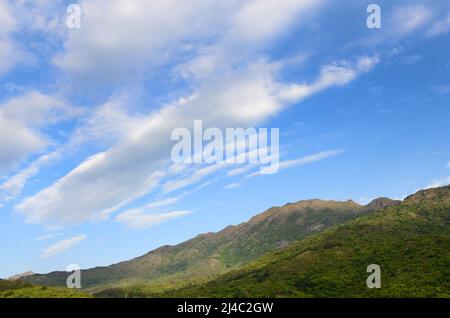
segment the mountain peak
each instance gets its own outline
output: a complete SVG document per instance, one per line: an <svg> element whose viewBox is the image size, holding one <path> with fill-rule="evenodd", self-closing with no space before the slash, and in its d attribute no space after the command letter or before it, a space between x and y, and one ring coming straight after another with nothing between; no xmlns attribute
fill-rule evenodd
<svg viewBox="0 0 450 318"><path fill-rule="evenodd" d="M341 207L350 208L348 207L356 208L361 206L357 203L351 200L343 201L327 200L315 199L311 199L309 200L302 200L295 203L290 203L283 206L283 208L287 207L304 208L320 209L327 208L333 208Z"/></svg>
<svg viewBox="0 0 450 318"><path fill-rule="evenodd" d="M316 210L318 211L328 209L339 211L344 211L348 212L355 211L361 208L362 206L355 202L351 200L343 201L327 200L315 199L309 199L307 200L301 200L297 202L293 203L288 203L282 206L283 207L275 206L270 208L264 212L256 215L249 220L249 223L252 224L259 223L271 219L279 218L292 213L296 214L305 212L309 210Z"/></svg>
<svg viewBox="0 0 450 318"><path fill-rule="evenodd" d="M8 278L8 280L16 280L29 276L34 275L35 273L31 271L28 271L24 273L17 274Z"/></svg>
<svg viewBox="0 0 450 318"><path fill-rule="evenodd" d="M412 195L409 196L403 201L417 204L418 203L429 203L450 202L450 185L440 187L421 190Z"/></svg>
<svg viewBox="0 0 450 318"><path fill-rule="evenodd" d="M392 206L397 205L401 203L402 202L398 200L394 200L386 197L382 197L372 200L368 205L367 203L366 208L373 210L383 209L383 208Z"/></svg>

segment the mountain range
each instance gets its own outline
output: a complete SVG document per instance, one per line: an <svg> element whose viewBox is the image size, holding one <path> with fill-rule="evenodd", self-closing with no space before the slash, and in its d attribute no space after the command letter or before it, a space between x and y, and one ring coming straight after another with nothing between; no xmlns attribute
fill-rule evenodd
<svg viewBox="0 0 450 318"><path fill-rule="evenodd" d="M375 200L365 207L352 201L341 202L333 201L311 200L288 204L282 207L273 207L262 213L253 217L249 221L236 226L230 226L217 233L209 233L200 235L192 239L175 246L163 246L144 255L131 260L105 267L99 267L82 271L81 275L83 287L96 290L112 285L123 285L139 283L155 283L159 285L169 285L201 280L207 280L218 275L239 267L248 262L254 260L267 253L286 246L292 242L301 239L335 225L343 223L369 212L380 206L398 204L395 201L384 198ZM26 277L26 281L37 284L55 286L64 286L66 282L67 272L54 272L44 275L34 275Z"/></svg>
<svg viewBox="0 0 450 318"><path fill-rule="evenodd" d="M380 198L366 205L360 205L350 200L345 202L316 200L307 200L271 208L244 223L226 228L219 232L203 234L175 246L164 246L134 259L109 266L83 270L81 274L83 289L101 297L243 297L326 297L347 296L351 297L412 296L423 296L450 297L449 287L450 267L450 186L420 191L402 201ZM68 274L64 272L54 272L47 274L36 274L20 278L25 282L45 286L64 286ZM373 290L366 287L366 267L370 264L380 264L382 271L382 289Z"/></svg>

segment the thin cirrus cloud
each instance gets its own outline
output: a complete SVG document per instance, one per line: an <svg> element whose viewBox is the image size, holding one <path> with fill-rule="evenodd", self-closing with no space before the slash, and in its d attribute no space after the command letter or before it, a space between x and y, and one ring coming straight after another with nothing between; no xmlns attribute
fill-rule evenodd
<svg viewBox="0 0 450 318"><path fill-rule="evenodd" d="M332 150L320 152L312 155L302 157L297 159L289 160L280 163L280 169L284 169L292 167L299 166L315 162L331 157L336 156L343 153L344 151L343 149L340 149L336 150Z"/></svg>
<svg viewBox="0 0 450 318"><path fill-rule="evenodd" d="M231 183L227 185L223 188L228 190L231 189L235 189L240 187L243 185L240 183Z"/></svg>
<svg viewBox="0 0 450 318"><path fill-rule="evenodd" d="M309 164L323 160L327 158L337 156L345 151L341 149L336 150L324 151L314 154L290 160L286 160L279 163L279 171L289 168ZM242 180L258 176L264 176L264 169L249 173L248 172L252 170L256 167L260 168L258 167L261 165L246 165L246 166L239 168L234 169L229 171L226 175L228 177L232 177L241 175L247 173L244 177ZM223 188L227 190L238 188L242 186L242 182L235 182L228 184Z"/></svg>
<svg viewBox="0 0 450 318"><path fill-rule="evenodd" d="M391 18L391 22L394 29L393 33L395 37L400 37L409 34L414 31L418 29L427 25L435 17L432 11L429 7L422 5L409 5L407 6L399 6L394 12Z"/></svg>
<svg viewBox="0 0 450 318"><path fill-rule="evenodd" d="M146 208L137 208L128 210L116 216L116 221L123 223L130 228L135 229L145 229L163 222L173 219L188 215L192 211L181 210L183 211L175 211L163 213L152 213L146 212Z"/></svg>
<svg viewBox="0 0 450 318"><path fill-rule="evenodd" d="M180 196L175 196L177 197L172 197L155 201L152 202L146 205L146 207L150 209L155 208L159 208L164 206L168 206L176 204L180 199Z"/></svg>
<svg viewBox="0 0 450 318"><path fill-rule="evenodd" d="M17 197L23 190L28 180L39 172L42 166L44 166L54 159L54 158L58 157L59 153L54 151L53 153L45 154L40 157L35 161L28 166L9 178L4 182L0 186L0 202L7 202Z"/></svg>
<svg viewBox="0 0 450 318"><path fill-rule="evenodd" d="M68 239L64 240L58 242L53 245L52 245L45 249L42 253L42 257L46 258L54 256L62 253L67 251L73 247L77 245L86 239L87 235L81 234Z"/></svg>
<svg viewBox="0 0 450 318"><path fill-rule="evenodd" d="M441 6L436 2L437 6L418 4L401 5L397 7L389 17L388 22L388 27L392 29L391 36L395 38L400 38L404 36L409 35L414 32L423 31L424 37L433 37L443 35L450 32L450 14L448 14L448 6L446 10L445 5Z"/></svg>
<svg viewBox="0 0 450 318"><path fill-rule="evenodd" d="M45 234L40 236L35 239L38 241L46 241L57 236L59 236L63 234L64 233L52 233L48 234Z"/></svg>
<svg viewBox="0 0 450 318"><path fill-rule="evenodd" d="M449 14L444 18L442 19L437 21L431 26L427 32L427 35L430 37L446 34L446 33L450 32L450 14Z"/></svg>
<svg viewBox="0 0 450 318"><path fill-rule="evenodd" d="M385 10L386 6L380 4L382 9L382 28L368 36L358 39L350 43L349 46L355 46L373 47L385 43L396 43L403 39L416 34L420 34L426 37L430 37L445 34L446 23L440 20L439 12L446 10L444 2L439 3L437 2L433 5L427 5L410 2L394 3L394 7L389 10Z"/></svg>
<svg viewBox="0 0 450 318"><path fill-rule="evenodd" d="M230 177L231 177L244 174L252 170L259 165L251 164L250 164L245 165L245 166L233 169L227 172L227 176Z"/></svg>
<svg viewBox="0 0 450 318"><path fill-rule="evenodd" d="M300 166L320 161L330 157L336 156L343 153L345 151L341 149L337 149L339 150L332 150L320 152L315 154L301 157L296 159L288 160L279 163L279 170L281 170L298 166ZM246 175L246 177L252 177L262 175L261 171L259 171Z"/></svg>
<svg viewBox="0 0 450 318"><path fill-rule="evenodd" d="M185 187L202 180L206 177L223 169L228 167L229 165L223 162L224 163L218 163L206 166L198 169L193 172L189 177L171 180L165 183L162 187L164 192L171 192Z"/></svg>

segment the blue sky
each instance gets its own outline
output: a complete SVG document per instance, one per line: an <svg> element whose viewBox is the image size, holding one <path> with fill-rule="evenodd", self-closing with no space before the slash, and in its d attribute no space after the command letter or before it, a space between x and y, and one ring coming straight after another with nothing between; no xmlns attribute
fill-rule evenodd
<svg viewBox="0 0 450 318"><path fill-rule="evenodd" d="M84 268L108 264L135 257L164 244L175 244L204 232L217 231L231 224L240 223L272 206L313 198L340 200L352 199L364 204L381 195L401 199L417 190L450 183L450 40L450 4L446 1L331 1L327 0L183 1L138 1L102 0L80 1L82 17L80 30L66 27L68 1L0 1L0 225L0 278L27 271L46 272L77 264ZM280 129L280 172L270 175L254 175L255 167L229 165L219 169L204 164L176 166L171 162L170 132L177 127L191 127L195 119L202 119L206 127L263 127ZM376 2L381 8L382 28L367 29L367 6Z"/></svg>

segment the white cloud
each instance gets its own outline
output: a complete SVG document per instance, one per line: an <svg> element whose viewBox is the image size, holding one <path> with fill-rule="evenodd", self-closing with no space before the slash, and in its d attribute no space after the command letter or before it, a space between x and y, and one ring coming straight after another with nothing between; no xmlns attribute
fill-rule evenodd
<svg viewBox="0 0 450 318"><path fill-rule="evenodd" d="M363 57L354 62L344 61L323 67L317 81L309 84L286 84L275 80L280 65L253 58L260 55L258 48L269 43L295 24L302 23L311 17L311 12L325 1L299 0L267 1L221 1L199 0L192 3L176 0L162 2L110 0L81 1L83 13L83 27L75 32L67 31L63 51L55 58L55 63L70 75L100 79L126 79L136 75L136 68L144 73L150 68L164 64L175 64L173 71L188 69L192 62L195 70L208 69L206 79L194 81L192 95L148 115L133 118L113 105L102 109L104 116L98 115L85 129L74 134L73 140L96 140L101 135L113 135L112 147L87 159L53 184L17 204L16 209L30 222L49 222L69 224L106 216L136 198L152 191L166 178L173 178L173 173L167 170L171 145L170 132L177 127L190 127L194 119L202 118L206 125L220 128L255 125L261 123L291 104L329 87L344 85L372 67L378 59ZM174 190L203 178L203 172L209 172L212 167L195 173L185 180L164 180L165 189ZM9 188L15 188L14 193L18 193L29 176L34 174L40 168L32 165L9 183ZM52 29L56 22L48 17L42 28ZM182 56L184 63L177 65L177 58Z"/></svg>
<svg viewBox="0 0 450 318"><path fill-rule="evenodd" d="M36 32L40 32L46 36L47 40L49 40L49 36L60 37L64 36L64 33L67 29L65 23L66 15L64 14L67 4L64 0L22 0L18 1L13 1L12 8L17 19L20 24L20 28L26 31Z"/></svg>
<svg viewBox="0 0 450 318"><path fill-rule="evenodd" d="M193 58L183 69L187 72L191 70L198 74L202 72L207 73L212 69L216 72L220 64L233 64L233 61L242 60L246 55L242 50L251 50L274 39L283 32L287 31L295 23L303 22L310 18L313 10L328 1L322 0L280 0L275 3L269 0L230 1L210 0L197 0L189 2L182 0L153 1L139 0L130 1L118 0L85 0L80 2L83 13L83 27L75 32L69 32L64 45L64 51L55 58L55 63L64 70L74 75L99 80L126 80L130 74L142 75L151 68L172 63L176 59L185 60L187 56Z"/></svg>
<svg viewBox="0 0 450 318"><path fill-rule="evenodd" d="M116 79L125 75L137 65L142 70L168 61L173 54L172 49L176 47L183 51L183 42L195 34L203 34L207 37L209 33L206 25L214 25L217 21L211 13L215 6L220 4L209 1L197 1L193 3L172 0L164 1L155 1L137 0L131 1L115 0L80 1L83 14L83 27L77 32L69 33L65 45L65 51L55 59L55 63L68 72L84 76L96 76L100 79Z"/></svg>
<svg viewBox="0 0 450 318"><path fill-rule="evenodd" d="M93 216L113 211L118 206L149 191L158 184L159 179L165 175L157 170L167 166L170 156L171 141L170 136L171 131L177 127L191 127L195 118L205 118L212 126L231 125L252 119L253 114L249 114L250 119L239 117L238 113L227 111L236 107L235 103L250 107L272 103L271 98L268 92L260 97L257 90L263 91L265 86L270 84L248 76L240 78L236 76L223 82L221 87L215 82L201 90L197 97L189 100L185 105L170 105L142 120L141 125L129 133L126 139L104 152L87 160L52 186L25 200L17 206L18 210L25 215L29 222L40 222L54 218L67 223L89 219ZM241 84L245 86L249 82L255 81L256 89L250 90L245 94L239 91ZM255 116L259 116L255 107ZM79 201L77 197L84 197Z"/></svg>
<svg viewBox="0 0 450 318"><path fill-rule="evenodd" d="M183 178L168 181L162 187L165 192L173 191L190 185L202 180L208 176L215 173L220 170L231 167L232 165L224 163L218 163L213 165L207 166L194 171L190 176ZM292 160L284 161L280 163L279 170L311 163L322 160L326 158L341 154L344 150L330 150ZM227 172L226 176L231 177L243 174L255 168L260 166L260 164L248 164L242 167L233 169ZM233 183L223 187L226 189L231 189L240 187L242 183ZM261 168L263 169L245 176L247 177L251 177L263 174L265 168ZM206 183L200 186L209 185L209 180Z"/></svg>
<svg viewBox="0 0 450 318"><path fill-rule="evenodd" d="M224 163L218 163L211 165L207 166L194 171L189 177L179 179L171 180L165 183L162 188L163 188L164 192L169 192L174 191L192 184L201 180L210 175L214 173L229 166L228 164Z"/></svg>
<svg viewBox="0 0 450 318"><path fill-rule="evenodd" d="M177 190L181 188L189 186L202 180L208 176L221 170L233 167L236 164L228 163L225 160L211 165L203 166L202 165L198 168L194 168L186 171L186 172L182 177L170 180L164 183L162 187L164 192L169 192ZM266 148L243 152L234 156L234 162L240 162L240 160L245 161L247 156L251 157L252 153L257 155L261 151L271 151ZM244 173L249 170L261 165L261 163L256 164L248 164L243 167L234 169L226 173L228 177ZM234 149L234 143L224 145L222 151L226 152L226 149ZM199 189L204 187L212 183L210 179L196 188ZM246 143L242 139L240 142ZM203 154L204 158L207 154Z"/></svg>
<svg viewBox="0 0 450 318"><path fill-rule="evenodd" d="M376 63L378 59L363 57L353 62L345 61L323 67L317 82L301 85L309 93L298 92L298 86L276 82L273 74L276 70L268 63L259 61L245 69L237 71L219 80L211 80L201 86L195 94L180 103L170 104L142 119L126 137L111 148L88 159L52 185L16 205L16 209L25 216L28 222L53 222L69 224L106 216L131 201L155 189L164 177L172 177L166 169L170 163L170 153L173 143L170 139L171 131L177 127L192 128L195 119L202 118L206 127L246 127L256 125L276 114L289 105L327 87L343 85L356 78L358 74L367 71ZM200 179L223 168L219 165L204 168L185 179L166 181L163 187L165 191L174 191Z"/></svg>
<svg viewBox="0 0 450 318"><path fill-rule="evenodd" d="M401 37L410 34L418 29L423 27L429 23L434 16L434 15L430 7L422 5L409 5L407 6L401 6L396 9L392 15L390 23L391 30L389 30L393 37Z"/></svg>
<svg viewBox="0 0 450 318"><path fill-rule="evenodd" d="M30 154L45 150L51 141L42 133L42 129L49 126L74 117L80 114L80 111L68 105L59 98L34 91L31 91L21 96L12 98L0 106L0 127L2 127L2 132L0 135L0 173L8 171L15 167Z"/></svg>
<svg viewBox="0 0 450 318"><path fill-rule="evenodd" d="M399 43L399 41L413 35L426 33L432 21L436 19L436 15L437 7L432 4L422 5L424 4L411 4L411 2L405 1L388 10L384 10L382 5L382 28L377 30L377 31L349 43L347 47L360 46L373 48L376 46L380 46L387 43L394 45L394 49L387 53L388 56L398 55L404 48L403 44Z"/></svg>
<svg viewBox="0 0 450 318"><path fill-rule="evenodd" d="M27 167L22 170L5 181L4 183L0 184L0 200L5 202L9 201L19 195L22 191L28 179L32 177L38 173L41 167L45 165L55 157L58 153L51 153L42 156Z"/></svg>
<svg viewBox="0 0 450 318"><path fill-rule="evenodd" d="M448 168L450 168L450 161L449 161L446 166Z"/></svg>
<svg viewBox="0 0 450 318"><path fill-rule="evenodd" d="M226 189L233 189L241 187L243 185L240 183L232 183L227 185L223 188Z"/></svg>
<svg viewBox="0 0 450 318"><path fill-rule="evenodd" d="M145 209L141 208L127 210L116 217L116 220L126 225L131 228L136 229L142 229L150 227L172 219L180 217L187 215L191 213L190 211L177 211L155 214L157 213L145 213Z"/></svg>
<svg viewBox="0 0 450 318"><path fill-rule="evenodd" d="M447 17L441 20L436 22L431 26L427 32L427 35L430 37L446 34L446 33L450 32L450 13Z"/></svg>
<svg viewBox="0 0 450 318"><path fill-rule="evenodd" d="M27 126L34 127L38 127L44 125L54 124L66 119L71 118L81 113L80 109L77 109L70 106L60 98L54 96L43 94L37 91L31 91L21 96L12 98L2 105L0 107L1 115L11 120L19 122Z"/></svg>
<svg viewBox="0 0 450 318"><path fill-rule="evenodd" d="M433 85L431 88L435 91L440 94L446 94L450 93L450 84L446 84L442 85Z"/></svg>
<svg viewBox="0 0 450 318"><path fill-rule="evenodd" d="M95 143L96 146L103 145L105 146L110 145L122 139L140 124L140 117L129 115L124 106L127 102L127 98L121 97L113 101L110 100L89 112L85 114L86 116L80 121L80 125L70 137L68 141L51 152L43 155L8 179L2 184L0 184L0 201L8 201L18 196L23 190L28 180L38 174L42 168L56 163L69 154L90 143Z"/></svg>
<svg viewBox="0 0 450 318"><path fill-rule="evenodd" d="M251 170L252 170L258 165L252 164L248 164L242 167L236 168L227 172L227 176L230 177L231 177L247 173L248 172Z"/></svg>
<svg viewBox="0 0 450 318"><path fill-rule="evenodd" d="M280 172L281 170L293 167L300 166L315 162L320 161L324 159L338 155L344 152L342 151L344 150L328 150L330 151L325 151L317 153L312 155L306 156L291 160L284 161L280 162L279 168ZM251 174L247 175L247 177L251 177L261 175L261 174L260 170Z"/></svg>
<svg viewBox="0 0 450 318"><path fill-rule="evenodd" d="M180 199L180 196L176 196L178 197L172 197L164 199L158 200L159 201L154 201L146 205L146 208L150 209L163 207L164 206L168 206L176 204Z"/></svg>
<svg viewBox="0 0 450 318"><path fill-rule="evenodd" d="M16 43L13 41L12 34L16 27L16 21L12 14L11 9L6 1L1 0L0 3L0 75L4 74L12 68L18 61L18 56L21 55Z"/></svg>
<svg viewBox="0 0 450 318"><path fill-rule="evenodd" d="M63 234L64 233L53 233L49 234L45 234L40 236L35 240L42 241L46 241L57 236L59 236Z"/></svg>
<svg viewBox="0 0 450 318"><path fill-rule="evenodd" d="M7 172L15 167L30 154L40 151L46 148L48 144L48 140L40 134L28 128L19 122L14 121L4 118L0 113L0 127L2 127L2 132L0 135L0 173Z"/></svg>
<svg viewBox="0 0 450 318"><path fill-rule="evenodd" d="M300 13L309 13L313 9L325 2L321 0L280 0L275 2L271 0L260 0L258 1L245 1L242 6L232 18L232 26L228 36L234 41L238 41L242 43L251 43L269 40L286 30L295 23L299 22L298 17ZM308 17L304 14L303 21Z"/></svg>
<svg viewBox="0 0 450 318"><path fill-rule="evenodd" d="M341 86L346 84L355 79L359 75L372 69L380 60L376 57L369 57L365 56L359 58L354 62L345 60L335 63L323 66L319 76L315 82L308 84L295 84L285 87L280 90L280 97L287 101L298 101L332 86Z"/></svg>
<svg viewBox="0 0 450 318"><path fill-rule="evenodd" d="M55 244L50 246L43 251L42 256L43 257L50 257L64 252L70 249L86 239L86 235L82 234L80 234L69 239L60 241L59 242Z"/></svg>
<svg viewBox="0 0 450 318"><path fill-rule="evenodd" d="M64 7L62 0L54 0L50 1L44 0L35 1L31 0L12 1L6 0L0 0L0 75L9 71L19 64L33 64L35 58L31 52L27 51L26 47L35 41L31 36L27 36L26 44L15 39L15 34L19 34L19 32L25 32L28 34L40 32L45 36L47 40L52 36L57 35L61 36L62 30L66 29L61 27L62 21L61 7Z"/></svg>
<svg viewBox="0 0 450 318"><path fill-rule="evenodd" d="M9 7L7 2L2 0L1 2L0 0L0 36L8 35L9 32L14 29L16 22L12 15L11 10L11 8Z"/></svg>
<svg viewBox="0 0 450 318"><path fill-rule="evenodd" d="M446 177L445 177L432 180L432 182L428 185L424 188L426 189L428 189L435 188L445 186L450 184L450 176Z"/></svg>
<svg viewBox="0 0 450 318"><path fill-rule="evenodd" d="M316 154L303 157L296 159L281 162L280 165L280 169L283 169L298 166L304 165L310 163L316 162L324 159L338 155L344 152L342 151L344 150L329 150L331 151L326 151L320 152Z"/></svg>
<svg viewBox="0 0 450 318"><path fill-rule="evenodd" d="M131 132L139 127L142 123L142 117L138 114L131 114L129 105L130 103L128 96L123 95L119 96L114 96L103 104L93 109L91 113L83 119L79 127L74 133L69 143L73 143L72 147L88 142L103 143L101 144L110 145L119 141L126 137Z"/></svg>

